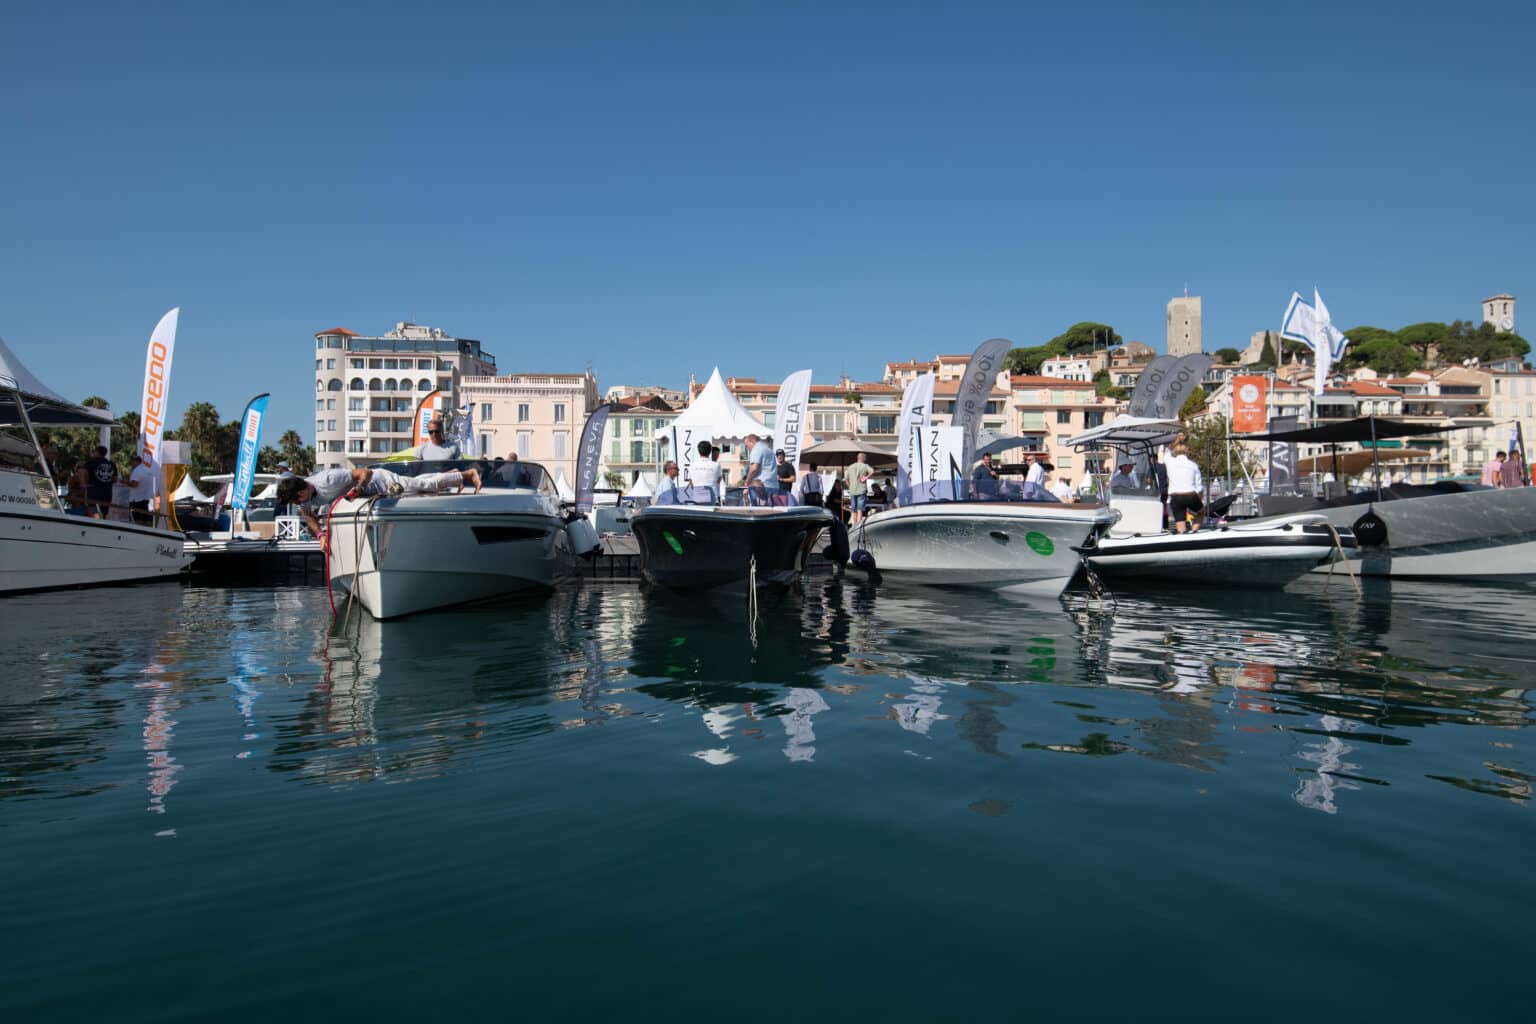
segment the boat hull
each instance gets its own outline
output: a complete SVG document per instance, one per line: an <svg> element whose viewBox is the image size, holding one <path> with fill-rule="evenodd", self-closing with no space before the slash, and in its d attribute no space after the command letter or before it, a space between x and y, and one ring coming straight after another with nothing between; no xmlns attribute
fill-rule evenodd
<svg viewBox="0 0 1536 1024"><path fill-rule="evenodd" d="M1043 503L935 502L896 508L872 515L854 537L854 545L869 551L880 574L932 585L972 587L1042 595L1060 594L1075 575L1081 562L1077 549L1115 522L1118 514L1106 507Z"/></svg>
<svg viewBox="0 0 1536 1024"><path fill-rule="evenodd" d="M0 512L0 594L178 578L191 562L183 535L134 524L69 515L44 509L25 512Z"/></svg>
<svg viewBox="0 0 1536 1024"><path fill-rule="evenodd" d="M1327 567L1340 548L1353 548L1354 542L1348 531L1341 531L1337 547L1333 532L1321 516L1296 516L1263 524L1239 524L1183 534L1165 533L1145 536L1103 537L1084 555L1091 568L1105 580L1168 580L1218 586L1282 587L1321 565Z"/></svg>
<svg viewBox="0 0 1536 1024"><path fill-rule="evenodd" d="M1372 503L1362 502L1315 509L1337 527L1351 527L1370 509L1386 526L1385 543L1373 544L1362 536L1355 565L1362 574L1387 577L1520 582L1536 581L1536 488L1524 487L1416 495Z"/></svg>
<svg viewBox="0 0 1536 1024"><path fill-rule="evenodd" d="M825 509L809 506L767 508L687 505L650 506L632 515L630 525L640 550L643 578L654 584L676 589L747 588L754 577L758 587L787 587L800 580L809 552L824 529L832 525L834 516Z"/></svg>
<svg viewBox="0 0 1536 1024"><path fill-rule="evenodd" d="M556 502L536 493L513 494L489 491L478 494L406 496L374 500L344 500L331 512L329 568L331 584L352 595L376 618L386 619L529 591L547 591L575 573L576 555Z"/></svg>

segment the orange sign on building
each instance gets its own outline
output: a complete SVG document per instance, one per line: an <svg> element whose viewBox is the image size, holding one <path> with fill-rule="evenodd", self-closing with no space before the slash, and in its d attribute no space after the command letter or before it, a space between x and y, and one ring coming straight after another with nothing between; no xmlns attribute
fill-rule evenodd
<svg viewBox="0 0 1536 1024"><path fill-rule="evenodd" d="M1231 381L1232 433L1249 433L1262 432L1267 427L1266 397L1268 381L1264 376L1234 376Z"/></svg>

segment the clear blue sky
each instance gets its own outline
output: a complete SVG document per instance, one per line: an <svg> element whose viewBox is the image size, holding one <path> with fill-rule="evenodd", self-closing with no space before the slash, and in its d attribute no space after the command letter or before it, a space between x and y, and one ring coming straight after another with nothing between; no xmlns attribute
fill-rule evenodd
<svg viewBox="0 0 1536 1024"><path fill-rule="evenodd" d="M806 365L822 380L878 377L884 361L967 351L991 335L1033 345L1086 318L1162 347L1165 301L1185 288L1204 298L1206 348L1244 344L1252 331L1276 327L1291 290L1318 286L1343 326L1477 318L1480 298L1506 290L1522 298L1519 329L1536 336L1536 88L1529 7L1520 4L1244 5L987 4L611 3L577 4L254 5L244 14L204 13L227 5L78 4L12 6L5 19L0 98L0 333L42 379L74 399L100 392L118 409L137 408L146 337L165 309L183 307L172 385L172 418L201 398L232 420L253 392L274 392L272 430L294 426L312 441L313 332L338 325L372 335L407 317L485 342L505 372L595 369L600 383L679 383L711 369L772 380Z"/></svg>

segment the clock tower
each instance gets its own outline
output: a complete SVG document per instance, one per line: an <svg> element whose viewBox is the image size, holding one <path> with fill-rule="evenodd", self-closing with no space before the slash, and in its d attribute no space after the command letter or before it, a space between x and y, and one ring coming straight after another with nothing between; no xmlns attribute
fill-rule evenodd
<svg viewBox="0 0 1536 1024"><path fill-rule="evenodd" d="M1515 300L1514 296L1507 294L1498 294L1482 301L1484 323L1492 324L1496 329L1511 333L1514 329L1514 314Z"/></svg>

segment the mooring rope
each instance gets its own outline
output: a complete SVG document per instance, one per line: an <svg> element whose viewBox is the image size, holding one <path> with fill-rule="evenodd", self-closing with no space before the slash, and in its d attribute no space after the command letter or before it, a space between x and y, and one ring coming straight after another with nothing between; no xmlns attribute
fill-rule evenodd
<svg viewBox="0 0 1536 1024"><path fill-rule="evenodd" d="M749 626L749 636L752 647L756 649L758 645L757 631L758 623L758 603L756 565L754 554L749 561L748 596Z"/></svg>
<svg viewBox="0 0 1536 1024"><path fill-rule="evenodd" d="M1335 562L1330 562L1328 578L1331 583L1335 564L1342 562L1354 585L1357 597L1363 596L1363 588L1343 548L1340 535L1336 527L1330 522L1325 522L1333 539L1334 547L1339 557Z"/></svg>

